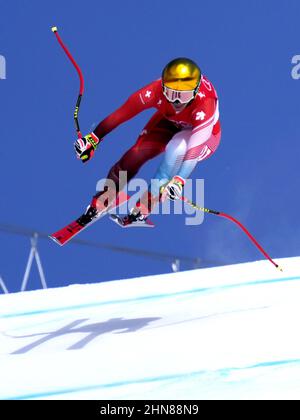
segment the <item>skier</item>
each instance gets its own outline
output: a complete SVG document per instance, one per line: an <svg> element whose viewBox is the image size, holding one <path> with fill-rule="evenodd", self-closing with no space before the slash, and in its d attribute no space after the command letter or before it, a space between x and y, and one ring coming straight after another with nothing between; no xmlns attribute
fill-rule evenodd
<svg viewBox="0 0 300 420"><path fill-rule="evenodd" d="M191 174L198 162L208 158L215 152L220 142L221 132L217 94L211 82L204 76L196 63L189 58L176 58L167 64L162 73L162 77L147 85L130 96L128 100L118 109L99 123L95 130L75 142L75 149L77 156L84 163L90 160L104 137L121 124L127 121L146 109L153 108L157 110L145 127L135 143L109 171L107 178L108 182L103 191L97 193L94 197L84 216L86 222L98 216L101 211L106 213L115 197L115 192L121 191L125 185L120 173L125 171L127 175L127 182L135 176L143 164L165 151L164 159L155 176L158 187L149 189L130 212L128 216L115 220L124 227L147 225L146 219L151 212L154 206L162 197L174 200L180 198L186 180ZM109 181L116 183L114 192L110 187Z"/></svg>

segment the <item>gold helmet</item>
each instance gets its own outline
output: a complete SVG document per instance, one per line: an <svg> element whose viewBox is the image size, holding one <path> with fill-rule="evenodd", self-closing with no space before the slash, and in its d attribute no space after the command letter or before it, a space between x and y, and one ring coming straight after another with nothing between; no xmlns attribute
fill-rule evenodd
<svg viewBox="0 0 300 420"><path fill-rule="evenodd" d="M173 60L166 65L163 71L162 76L162 80L163 86L174 90L181 91L189 91L198 89L200 83L201 77L201 71L197 64L190 59L181 57Z"/></svg>

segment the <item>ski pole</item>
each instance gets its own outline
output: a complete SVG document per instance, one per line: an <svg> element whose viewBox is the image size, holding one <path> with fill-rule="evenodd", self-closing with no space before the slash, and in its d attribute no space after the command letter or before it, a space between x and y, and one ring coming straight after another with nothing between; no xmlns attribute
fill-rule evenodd
<svg viewBox="0 0 300 420"><path fill-rule="evenodd" d="M84 91L84 80L82 72L80 68L76 62L68 49L63 42L59 34L58 35L58 31L57 27L52 27L51 29L52 31L55 35L59 43L74 66L79 76L80 80L80 88L79 92L74 113L74 119L78 138L81 138L82 136L80 129L78 118L79 110L81 101Z"/></svg>
<svg viewBox="0 0 300 420"><path fill-rule="evenodd" d="M218 216L223 217L233 222L239 226L255 245L261 252L265 257L267 259L278 269L282 272L283 270L268 254L253 236L246 228L243 224L233 217L225 213L213 210L203 207L201 207L195 204L191 201L185 197L181 197L182 201L188 204L195 209L206 213L210 213Z"/></svg>

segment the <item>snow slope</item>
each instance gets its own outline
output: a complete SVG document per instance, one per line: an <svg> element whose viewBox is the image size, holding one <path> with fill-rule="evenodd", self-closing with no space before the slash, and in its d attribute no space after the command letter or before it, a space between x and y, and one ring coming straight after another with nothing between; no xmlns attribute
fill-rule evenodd
<svg viewBox="0 0 300 420"><path fill-rule="evenodd" d="M300 319L300 257L278 260L285 270L282 274L266 261L213 268L89 285L75 285L68 287L0 296L0 399L213 399L300 399L300 344L298 323Z"/></svg>

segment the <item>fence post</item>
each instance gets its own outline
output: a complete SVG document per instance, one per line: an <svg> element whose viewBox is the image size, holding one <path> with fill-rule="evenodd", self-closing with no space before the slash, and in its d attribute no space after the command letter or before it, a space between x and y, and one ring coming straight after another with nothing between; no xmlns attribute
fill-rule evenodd
<svg viewBox="0 0 300 420"><path fill-rule="evenodd" d="M32 265L34 258L35 258L40 278L42 286L45 290L47 287L46 281L41 261L37 248L38 235L36 232L31 239L31 248L28 260L23 279L21 287L21 291L25 291L28 283L29 276L31 271Z"/></svg>
<svg viewBox="0 0 300 420"><path fill-rule="evenodd" d="M8 294L9 292L1 275L0 278L0 286L5 294Z"/></svg>

